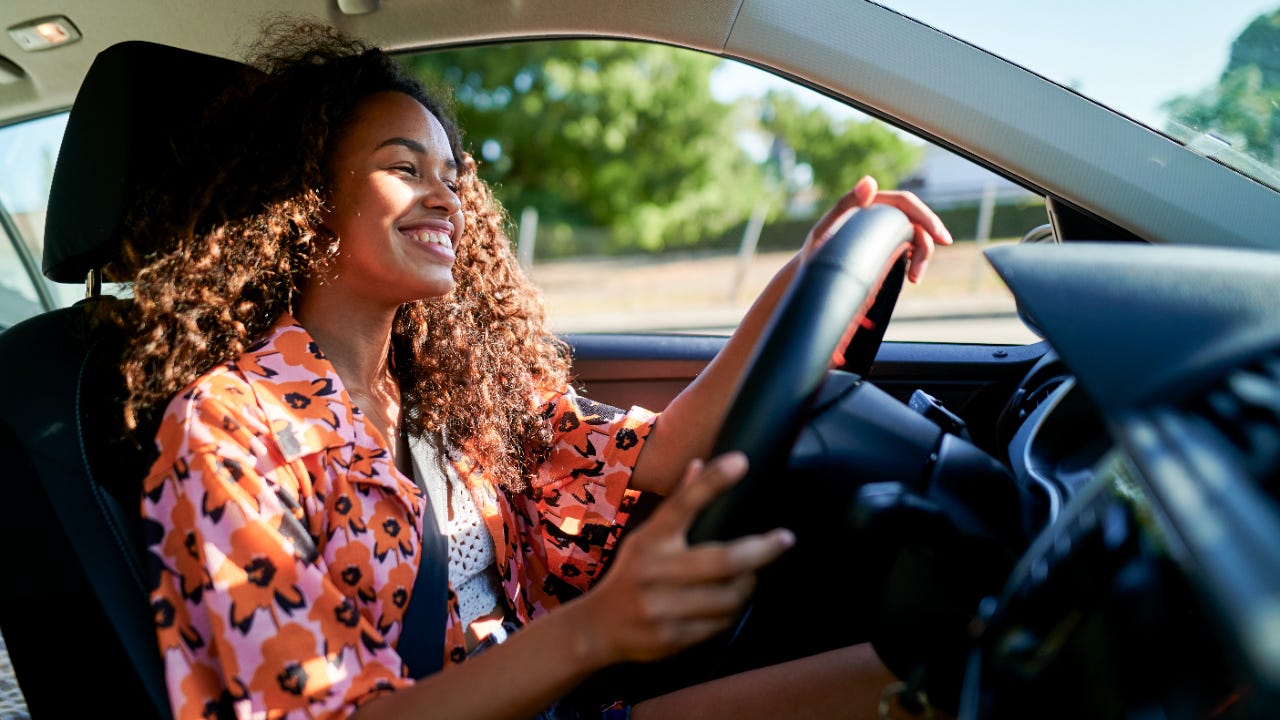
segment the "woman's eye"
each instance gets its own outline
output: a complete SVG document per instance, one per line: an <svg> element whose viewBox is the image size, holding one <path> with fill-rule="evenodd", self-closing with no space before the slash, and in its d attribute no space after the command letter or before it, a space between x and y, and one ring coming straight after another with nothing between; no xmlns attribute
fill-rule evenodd
<svg viewBox="0 0 1280 720"><path fill-rule="evenodd" d="M408 164L402 164L400 165L396 165L391 168L394 171L414 177L418 177L418 174L416 166Z"/></svg>

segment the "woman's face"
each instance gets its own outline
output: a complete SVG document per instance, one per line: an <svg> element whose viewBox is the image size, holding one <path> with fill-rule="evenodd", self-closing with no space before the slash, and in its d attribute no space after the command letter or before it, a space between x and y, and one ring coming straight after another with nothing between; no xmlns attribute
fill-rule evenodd
<svg viewBox="0 0 1280 720"><path fill-rule="evenodd" d="M454 249L462 234L464 221L456 191L458 170L447 135L438 119L412 97L395 91L371 95L361 103L349 128L337 141L330 158L330 200L324 224L338 239L338 254L320 280L321 287L346 293L350 301L365 300L394 307L408 301L443 295L453 288Z"/></svg>

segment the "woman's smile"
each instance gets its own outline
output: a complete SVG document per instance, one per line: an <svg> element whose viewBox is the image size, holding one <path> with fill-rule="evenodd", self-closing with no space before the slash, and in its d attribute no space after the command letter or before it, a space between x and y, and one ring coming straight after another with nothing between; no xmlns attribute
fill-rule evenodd
<svg viewBox="0 0 1280 720"><path fill-rule="evenodd" d="M337 237L338 253L321 292L339 293L343 303L370 301L375 307L394 309L406 302L445 295L453 289L453 267L464 224L457 188L458 161L440 121L411 96L393 91L374 94L363 101L349 129L339 137L331 161L333 207L324 224Z"/></svg>
<svg viewBox="0 0 1280 720"><path fill-rule="evenodd" d="M455 258L452 239L454 231L452 223L445 221L427 221L429 222L405 225L398 228L399 234L415 244L424 246L424 249L436 256L447 259L451 264Z"/></svg>

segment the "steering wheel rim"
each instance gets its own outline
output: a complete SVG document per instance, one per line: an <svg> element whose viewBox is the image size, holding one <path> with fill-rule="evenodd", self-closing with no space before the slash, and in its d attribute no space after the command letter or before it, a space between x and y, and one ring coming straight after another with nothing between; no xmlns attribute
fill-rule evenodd
<svg viewBox="0 0 1280 720"><path fill-rule="evenodd" d="M803 264L765 328L747 364L714 445L712 457L735 449L746 454L750 465L745 476L702 511L687 535L691 543L722 541L769 530L777 524L767 513L770 495L777 491L774 480L784 469L808 407L830 368L830 361L848 327L864 318L889 272L910 246L913 230L905 214L890 206L878 205L858 210Z"/></svg>
<svg viewBox="0 0 1280 720"><path fill-rule="evenodd" d="M810 404L821 387L836 348L848 328L870 309L885 279L905 253L913 233L908 217L896 208L878 205L856 211L801 267L766 326L749 359L714 445L713 455L737 449L746 453L750 464L746 476L712 502L694 522L687 537L691 543L726 540L774 528L779 522L761 509L768 508ZM602 687L621 688L634 701L673 690L719 673L751 610L750 603L740 616L735 630L660 661L609 669L601 675Z"/></svg>

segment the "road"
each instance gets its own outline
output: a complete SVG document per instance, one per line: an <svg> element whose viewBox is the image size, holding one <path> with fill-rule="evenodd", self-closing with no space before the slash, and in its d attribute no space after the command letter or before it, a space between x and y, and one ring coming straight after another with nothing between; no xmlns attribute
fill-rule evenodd
<svg viewBox="0 0 1280 720"><path fill-rule="evenodd" d="M551 327L558 332L632 332L659 331L729 333L773 274L790 258L791 252L760 254L743 270L734 254L689 253L660 258L595 258L539 263L530 274L543 289ZM939 249L922 284L905 286L886 336L890 340L1018 344L1038 340L1017 318L1013 299L981 256L982 244L969 242Z"/></svg>

